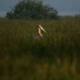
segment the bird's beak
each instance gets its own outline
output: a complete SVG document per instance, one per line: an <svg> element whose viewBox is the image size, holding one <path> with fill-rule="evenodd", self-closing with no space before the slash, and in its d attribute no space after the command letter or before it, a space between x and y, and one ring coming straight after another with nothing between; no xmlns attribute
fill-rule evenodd
<svg viewBox="0 0 80 80"><path fill-rule="evenodd" d="M43 27L41 26L40 25L40 29L46 33L47 33Z"/></svg>

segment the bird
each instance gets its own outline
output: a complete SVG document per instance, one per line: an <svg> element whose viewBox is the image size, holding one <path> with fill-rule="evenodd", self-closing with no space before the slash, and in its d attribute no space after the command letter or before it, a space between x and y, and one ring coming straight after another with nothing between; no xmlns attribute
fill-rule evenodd
<svg viewBox="0 0 80 80"><path fill-rule="evenodd" d="M41 30L45 32L46 34L47 32L45 30L41 25L37 25L38 30L38 34L33 38L35 39L39 39L43 37L42 33L41 35Z"/></svg>

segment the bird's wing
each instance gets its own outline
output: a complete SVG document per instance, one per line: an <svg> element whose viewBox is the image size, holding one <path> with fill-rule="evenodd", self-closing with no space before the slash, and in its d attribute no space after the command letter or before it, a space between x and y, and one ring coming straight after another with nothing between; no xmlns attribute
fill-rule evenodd
<svg viewBox="0 0 80 80"><path fill-rule="evenodd" d="M34 39L38 39L44 36L41 34L37 34L34 38Z"/></svg>
<svg viewBox="0 0 80 80"><path fill-rule="evenodd" d="M35 39L39 39L40 37L41 36L37 34L34 38Z"/></svg>

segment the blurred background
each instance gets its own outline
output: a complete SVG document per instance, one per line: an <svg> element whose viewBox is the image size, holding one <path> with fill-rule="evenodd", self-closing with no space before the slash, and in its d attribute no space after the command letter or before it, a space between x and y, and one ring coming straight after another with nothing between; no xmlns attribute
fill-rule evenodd
<svg viewBox="0 0 80 80"><path fill-rule="evenodd" d="M0 0L0 80L80 80L80 0ZM47 33L42 32L43 36L43 38L41 38L38 40L33 40L34 38L37 34L37 26L38 24L42 25L42 26L46 31Z"/></svg>
<svg viewBox="0 0 80 80"><path fill-rule="evenodd" d="M76 16L76 17L80 15L80 0L77 0L75 1L75 0L66 0L64 1L64 0L37 0L37 1L42 1L43 2L43 5L49 5L51 7L55 8L57 10L58 14L60 16L60 18L64 19L64 18L71 19L72 18L73 19L74 16ZM0 17L3 18L5 17L7 12L8 12L13 9L12 8L14 8L15 5L17 5L19 1L20 2L20 1L23 1L23 0L14 0L14 1L13 0L7 0L7 1L6 0L0 0ZM25 0L24 0L25 1Z"/></svg>

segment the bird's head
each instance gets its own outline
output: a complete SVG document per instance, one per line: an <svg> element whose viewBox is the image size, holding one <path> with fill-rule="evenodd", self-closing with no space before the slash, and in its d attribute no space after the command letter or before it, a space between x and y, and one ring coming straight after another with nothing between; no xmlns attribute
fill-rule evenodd
<svg viewBox="0 0 80 80"><path fill-rule="evenodd" d="M47 33L44 28L40 25L36 26L39 28L46 33Z"/></svg>

